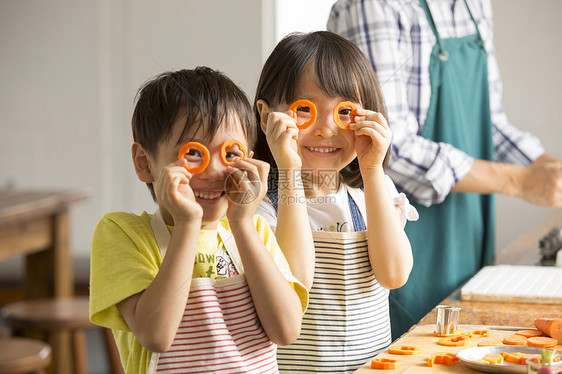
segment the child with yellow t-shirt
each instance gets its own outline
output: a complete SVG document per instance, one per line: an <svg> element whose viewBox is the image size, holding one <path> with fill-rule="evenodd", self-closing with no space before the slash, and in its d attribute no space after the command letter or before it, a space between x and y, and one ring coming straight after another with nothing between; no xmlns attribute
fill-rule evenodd
<svg viewBox="0 0 562 374"><path fill-rule="evenodd" d="M228 77L209 68L201 67L195 69L167 72L146 83L139 91L132 121L134 143L132 147L133 163L139 180L147 184L158 206L156 214L108 213L99 221L94 234L91 257L90 314L92 322L112 329L118 346L122 363L127 373L152 373L157 371L178 370L182 372L212 371L278 372L275 354L277 344L286 345L295 340L300 332L302 317L308 301L308 290L294 277L266 221L253 213L266 192L269 164L247 156L247 151L254 145L257 124L247 97Z"/></svg>

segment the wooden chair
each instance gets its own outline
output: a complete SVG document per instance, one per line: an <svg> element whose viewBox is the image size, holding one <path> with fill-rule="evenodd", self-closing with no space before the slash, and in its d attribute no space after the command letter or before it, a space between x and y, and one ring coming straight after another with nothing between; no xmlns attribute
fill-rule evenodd
<svg viewBox="0 0 562 374"><path fill-rule="evenodd" d="M72 365L75 374L87 374L87 352L85 330L99 327L91 323L89 319L89 300L87 296L76 296L69 298L31 299L14 302L6 305L1 309L1 314L6 325L12 329L14 335L23 336L29 336L29 334L38 334L53 347L53 368L55 373L60 373L61 369L57 370L57 364L65 359L56 351L57 341L61 334L69 333L73 350ZM111 330L103 328L103 335L111 371L114 374L121 374L123 371L113 336Z"/></svg>
<svg viewBox="0 0 562 374"><path fill-rule="evenodd" d="M17 337L0 337L0 374L23 374L27 373L44 374L51 361L51 347L47 344L39 340Z"/></svg>

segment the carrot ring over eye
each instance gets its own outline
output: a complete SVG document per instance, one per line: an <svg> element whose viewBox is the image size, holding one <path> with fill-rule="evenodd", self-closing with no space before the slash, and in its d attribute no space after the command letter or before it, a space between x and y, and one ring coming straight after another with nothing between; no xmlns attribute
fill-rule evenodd
<svg viewBox="0 0 562 374"><path fill-rule="evenodd" d="M316 120L317 116L317 112L316 108L314 104L308 100L297 100L290 106L289 110L293 111L295 113L299 106L305 106L310 108L310 113L311 119L303 124L298 124L297 122L297 127L301 130L305 129L312 125Z"/></svg>
<svg viewBox="0 0 562 374"><path fill-rule="evenodd" d="M226 159L227 151L226 153L226 148L234 145L238 145L239 149L242 151L243 155L240 159L244 159L245 158L247 154L245 149L241 142L237 141L238 140L230 139L232 140L225 141L222 145L220 150L220 154L221 160L222 161L224 165L228 166L234 163L236 161L229 161Z"/></svg>
<svg viewBox="0 0 562 374"><path fill-rule="evenodd" d="M343 108L350 107L352 110L351 115L354 116L357 110L357 106L353 103L349 101L343 101L345 102L341 102L337 105L336 106L333 111L333 119L336 124L341 128L348 131L350 123L343 123L339 117L339 110Z"/></svg>
<svg viewBox="0 0 562 374"><path fill-rule="evenodd" d="M210 160L210 157L208 149L200 143L196 142L189 142L182 146L179 152L178 156L178 160L183 159L185 155L190 149L194 148L202 152L203 156L201 165L189 168L188 166L185 166L186 170L193 174L197 174L203 172L208 165Z"/></svg>

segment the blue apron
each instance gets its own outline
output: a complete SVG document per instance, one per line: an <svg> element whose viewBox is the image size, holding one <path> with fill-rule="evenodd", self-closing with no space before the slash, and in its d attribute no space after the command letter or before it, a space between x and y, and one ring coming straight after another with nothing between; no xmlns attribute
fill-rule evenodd
<svg viewBox="0 0 562 374"><path fill-rule="evenodd" d="M494 210L493 196L468 193L451 193L442 203L426 207L413 203L420 215L418 222L410 222L405 229L413 248L414 266L407 284L399 289L391 291L390 306L392 332L394 340L407 330L494 257ZM421 135L436 142L448 143L477 159L494 160L494 153L488 83L487 56L477 23L468 9L476 28L476 33L459 38L441 39L435 25L426 0L419 0L437 41L432 51L430 62L431 97L427 117Z"/></svg>

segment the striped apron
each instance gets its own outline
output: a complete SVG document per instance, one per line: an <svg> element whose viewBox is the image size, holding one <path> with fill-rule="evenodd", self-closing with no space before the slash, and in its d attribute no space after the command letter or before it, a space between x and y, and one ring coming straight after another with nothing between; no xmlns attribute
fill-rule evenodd
<svg viewBox="0 0 562 374"><path fill-rule="evenodd" d="M316 262L314 281L309 297L309 305L303 319L301 334L295 343L285 347L278 347L277 357L280 371L284 373L310 372L323 373L350 373L359 368L391 343L388 297L389 291L381 286L375 278L370 264L367 247L367 234L362 216L366 218L364 193L357 189L348 188L349 201L355 228L356 232L332 232L314 231L313 235L315 244Z"/></svg>
<svg viewBox="0 0 562 374"><path fill-rule="evenodd" d="M276 345L270 341L262 327L255 309L235 241L231 233L219 224L218 230L220 238L240 275L224 279L198 278L192 279L190 291L186 307L171 348L166 353L152 353L148 373L208 373L212 372L245 373L278 373L276 358ZM152 228L163 258L170 239L169 231L158 210L151 219Z"/></svg>

